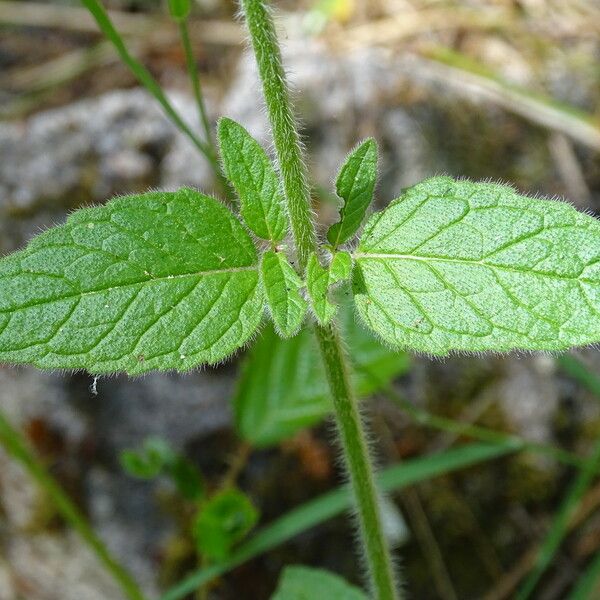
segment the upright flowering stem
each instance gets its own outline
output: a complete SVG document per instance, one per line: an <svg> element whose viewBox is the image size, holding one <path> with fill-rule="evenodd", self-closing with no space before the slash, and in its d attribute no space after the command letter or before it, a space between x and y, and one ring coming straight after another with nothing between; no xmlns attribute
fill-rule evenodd
<svg viewBox="0 0 600 600"><path fill-rule="evenodd" d="M294 116L291 107L285 73L282 64L281 54L272 19L263 2L256 0L242 0L243 7L262 84L282 181L301 272L305 269L310 253L316 250L316 239L310 204L310 192L298 133Z"/></svg>
<svg viewBox="0 0 600 600"><path fill-rule="evenodd" d="M365 430L352 389L347 358L337 325L333 324L324 327L316 326L316 333L334 405L340 442L353 491L372 593L377 600L395 600L399 597L389 548L384 535L377 492L366 437ZM305 270L309 255L317 249L315 228L311 212L310 195L298 132L291 106L280 51L272 18L263 0L241 0L262 84L289 215L301 273Z"/></svg>

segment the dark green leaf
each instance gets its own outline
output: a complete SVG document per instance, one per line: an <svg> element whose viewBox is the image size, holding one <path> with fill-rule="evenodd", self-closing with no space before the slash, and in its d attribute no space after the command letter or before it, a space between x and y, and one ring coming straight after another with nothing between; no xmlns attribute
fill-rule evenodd
<svg viewBox="0 0 600 600"><path fill-rule="evenodd" d="M204 497L206 491L203 479L199 471L193 463L183 456L178 455L166 466L166 471L174 483L179 493L186 499L194 501L198 501Z"/></svg>

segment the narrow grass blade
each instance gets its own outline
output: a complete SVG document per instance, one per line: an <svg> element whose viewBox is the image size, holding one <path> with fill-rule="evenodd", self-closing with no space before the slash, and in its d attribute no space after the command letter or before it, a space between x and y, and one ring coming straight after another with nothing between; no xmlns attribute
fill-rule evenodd
<svg viewBox="0 0 600 600"><path fill-rule="evenodd" d="M132 600L144 600L144 595L135 581L110 553L108 549L92 529L84 516L65 493L57 482L48 472L31 451L21 433L11 425L4 415L0 411L0 443L7 453L24 467L30 475L44 491L55 505L57 510L67 523L76 530L119 585L126 597Z"/></svg>
<svg viewBox="0 0 600 600"><path fill-rule="evenodd" d="M591 371L578 359L575 356L567 354L558 358L558 363L563 371L568 375L579 382L582 386L595 395L600 399L600 377Z"/></svg>
<svg viewBox="0 0 600 600"><path fill-rule="evenodd" d="M492 102L508 111L520 116L539 126L562 133L568 137L594 150L600 150L600 130L593 115L544 95L536 94L529 90L509 83L491 71L484 65L459 52L440 46L428 50L425 54L431 61L431 65L439 68L430 74L449 83L460 94L469 98L478 98Z"/></svg>
<svg viewBox="0 0 600 600"><path fill-rule="evenodd" d="M138 80L160 104L167 115L171 120L190 140L211 164L217 176L220 172L218 162L209 145L198 138L173 107L158 83L147 69L131 55L123 39L113 25L107 12L98 0L80 0L93 16L102 32L112 43L123 61L129 68Z"/></svg>
<svg viewBox="0 0 600 600"><path fill-rule="evenodd" d="M387 385L384 389L385 395L396 404L417 423L424 426L458 436L465 436L481 442L507 444L520 444L523 451L530 451L547 456L564 464L581 468L585 466L586 459L566 450L547 444L532 442L514 434L504 432L436 415L416 407L397 393L391 385ZM366 369L360 368L361 373L366 373Z"/></svg>
<svg viewBox="0 0 600 600"><path fill-rule="evenodd" d="M600 596L600 552L598 552L584 573L578 580L574 588L568 596L568 600L592 600Z"/></svg>
<svg viewBox="0 0 600 600"><path fill-rule="evenodd" d="M180 36L186 60L186 67L198 109L199 120L202 126L207 146L210 150L211 157L216 158L217 154L212 131L205 104L203 92L197 67L193 54L187 21L185 19L179 22L179 26ZM220 169L217 169L216 174L221 175ZM215 165L211 158L211 164Z"/></svg>
<svg viewBox="0 0 600 600"><path fill-rule="evenodd" d="M600 440L598 440L589 459L586 463L585 467L581 469L563 501L553 521L550 529L541 547L533 569L516 595L515 600L525 600L530 598L536 586L555 555L567 532L569 523L576 511L581 499L589 487L600 464Z"/></svg>
<svg viewBox="0 0 600 600"><path fill-rule="evenodd" d="M247 542L238 548L229 559L194 572L190 576L167 591L159 600L179 600L213 579L231 570L239 565L280 545L307 530L316 526L350 508L352 501L348 486L342 486L291 511L261 529ZM407 461L383 470L379 475L379 489L385 492L392 492L422 481L463 468L500 457L520 449L521 445L512 442L497 444L471 444L455 449Z"/></svg>

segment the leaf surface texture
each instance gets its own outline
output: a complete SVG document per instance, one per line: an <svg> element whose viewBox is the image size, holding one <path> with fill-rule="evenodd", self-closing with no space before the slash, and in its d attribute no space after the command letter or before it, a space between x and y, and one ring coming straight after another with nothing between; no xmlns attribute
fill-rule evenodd
<svg viewBox="0 0 600 600"><path fill-rule="evenodd" d="M357 267L354 282L355 301L362 320L391 345L442 355L452 351L562 350L574 346L594 343L600 341L600 222L563 202L523 197L507 186L436 177L415 186L384 210L374 215L366 225L355 258Z"/></svg>
<svg viewBox="0 0 600 600"><path fill-rule="evenodd" d="M0 361L31 364L48 369L85 369L96 374L121 371L137 374L152 370L187 370L201 363L217 363L245 343L258 328L263 308L263 294L259 279L257 252L248 234L230 211L214 199L189 189L172 193L155 192L119 198L104 206L77 211L65 223L34 238L26 248L0 261Z"/></svg>

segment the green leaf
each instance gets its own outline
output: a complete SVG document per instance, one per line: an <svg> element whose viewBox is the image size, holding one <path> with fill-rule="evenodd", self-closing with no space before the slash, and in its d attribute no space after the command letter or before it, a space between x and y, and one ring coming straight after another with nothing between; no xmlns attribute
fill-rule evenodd
<svg viewBox="0 0 600 600"><path fill-rule="evenodd" d="M339 576L325 570L300 566L287 566L284 571L279 583L278 588L270 600L303 600L321 598L329 600L367 600L367 596L359 589L349 584Z"/></svg>
<svg viewBox="0 0 600 600"><path fill-rule="evenodd" d="M374 139L367 139L351 152L341 169L336 182L336 192L343 200L343 205L340 211L340 221L331 226L327 234L327 238L334 248L351 239L359 229L368 208L372 201L377 178L377 145Z"/></svg>
<svg viewBox="0 0 600 600"><path fill-rule="evenodd" d="M356 255L355 298L359 313L365 323L391 345L442 355L454 350L468 351L559 350L600 341L600 222L562 202L527 198L504 185L458 181L445 177L435 177L409 189L386 209L372 217L366 226Z"/></svg>
<svg viewBox="0 0 600 600"><path fill-rule="evenodd" d="M240 200L240 212L247 225L259 238L276 242L280 241L286 236L287 221L283 206L283 199L278 177L270 160L260 144L239 124L229 118L220 118L218 125L218 136L225 173L234 186Z"/></svg>
<svg viewBox="0 0 600 600"><path fill-rule="evenodd" d="M336 312L336 307L328 298L330 288L337 283L349 279L352 271L352 258L347 252L339 252L334 255L328 268L322 267L316 254L311 255L308 262L306 275L307 279L307 290L311 301L311 305L316 317L320 324L325 325L330 322Z"/></svg>
<svg viewBox="0 0 600 600"><path fill-rule="evenodd" d="M261 264L261 274L267 301L276 330L283 337L290 337L296 334L302 323L307 311L307 303L300 293L303 283L283 253L268 251L263 254Z"/></svg>
<svg viewBox="0 0 600 600"><path fill-rule="evenodd" d="M156 192L116 199L102 207L81 210L71 215L66 224L52 229L33 239L26 249L0 260L0 362L30 363L42 368L86 369L95 374L121 371L137 374L152 370L188 370L202 363L216 363L244 344L256 332L263 310L263 294L259 279L257 253L249 236L234 216L216 200L189 189L172 193Z"/></svg>
<svg viewBox="0 0 600 600"><path fill-rule="evenodd" d="M271 327L267 327L244 360L242 371L233 402L237 429L242 437L257 446L267 446L289 437L301 429L318 423L332 408L324 370L312 330L304 329L293 339L283 340L277 336ZM376 341L374 337L357 324L349 305L343 305L340 316L341 323L354 365L355 389L360 396L366 396L385 386L393 377L407 371L409 366L408 355L389 351Z"/></svg>
<svg viewBox="0 0 600 600"><path fill-rule="evenodd" d="M210 560L224 560L229 554L234 545L245 537L258 521L259 516L258 512L246 494L236 489L226 489L219 492L201 507L194 524L194 534L199 552L206 558Z"/></svg>

